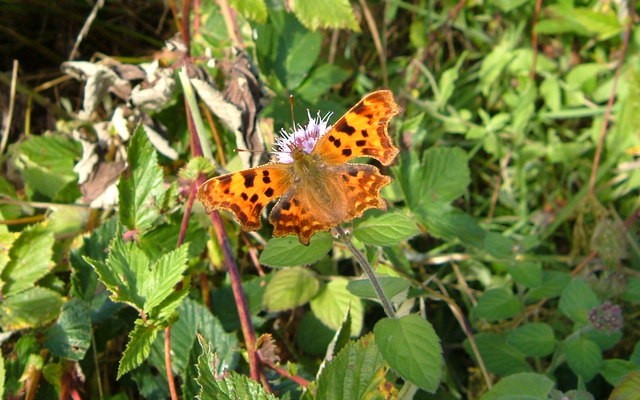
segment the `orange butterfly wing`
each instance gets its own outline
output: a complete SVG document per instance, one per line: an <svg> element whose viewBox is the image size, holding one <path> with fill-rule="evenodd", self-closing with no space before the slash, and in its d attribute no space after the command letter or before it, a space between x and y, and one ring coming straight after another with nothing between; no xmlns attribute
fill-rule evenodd
<svg viewBox="0 0 640 400"><path fill-rule="evenodd" d="M377 159L384 165L388 165L392 163L399 151L394 145L388 134L387 128L390 119L399 113L399 109L391 91L381 90L370 93L361 100L336 122L329 131L322 136L314 148L311 154L320 154L326 163L337 164L345 163L357 157L369 157Z"/></svg>
<svg viewBox="0 0 640 400"><path fill-rule="evenodd" d="M326 231L340 224L361 216L366 209L373 208L386 208L386 204L379 193L382 188L391 182L391 178L380 174L378 169L372 165L360 164L343 164L329 166L325 174L319 179L322 186L326 188L330 198L318 200L318 190L309 189L303 182L299 183L299 188L287 191L273 208L269 216L269 220L274 226L273 235L277 237L293 234L297 235L302 244L308 245L311 236L318 231Z"/></svg>
<svg viewBox="0 0 640 400"><path fill-rule="evenodd" d="M290 168L285 164L271 163L263 166L224 175L210 179L201 185L197 193L197 197L204 205L207 213L217 209L226 209L235 215L244 230L251 231L261 228L260 216L262 209L270 202L283 195L288 189L290 185Z"/></svg>

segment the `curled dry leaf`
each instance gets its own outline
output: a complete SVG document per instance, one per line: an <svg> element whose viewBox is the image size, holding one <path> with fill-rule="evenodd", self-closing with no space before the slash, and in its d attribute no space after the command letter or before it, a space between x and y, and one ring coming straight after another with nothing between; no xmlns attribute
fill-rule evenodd
<svg viewBox="0 0 640 400"><path fill-rule="evenodd" d="M62 64L61 68L63 72L85 82L83 106L83 114L88 118L95 112L99 104L110 89L114 87L124 87L119 90L128 90L129 86L129 82L120 78L109 66L83 61L70 61Z"/></svg>
<svg viewBox="0 0 640 400"><path fill-rule="evenodd" d="M262 96L261 88L257 73L253 67L247 54L240 51L233 62L220 62L221 68L226 77L226 87L223 93L217 90L208 76L204 78L199 77L190 79L193 86L200 97L207 106L236 137L236 148L250 150L238 153L244 167L248 168L256 166L266 161L266 157L264 141L259 131L257 121L257 115L261 108L260 100Z"/></svg>

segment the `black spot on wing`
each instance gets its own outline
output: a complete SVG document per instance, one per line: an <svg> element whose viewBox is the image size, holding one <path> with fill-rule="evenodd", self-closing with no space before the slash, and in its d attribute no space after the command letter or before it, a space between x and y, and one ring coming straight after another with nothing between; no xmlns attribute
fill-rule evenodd
<svg viewBox="0 0 640 400"><path fill-rule="evenodd" d="M350 136L357 130L347 123L346 119L342 119L336 124L335 129L340 132L342 132Z"/></svg>
<svg viewBox="0 0 640 400"><path fill-rule="evenodd" d="M365 102L361 101L353 107L352 111L357 114L360 115L367 111L368 109L368 107L364 105L364 103Z"/></svg>
<svg viewBox="0 0 640 400"><path fill-rule="evenodd" d="M254 180L256 176L256 173L254 172L246 172L246 174L244 176L244 184L245 188L250 188L254 186Z"/></svg>

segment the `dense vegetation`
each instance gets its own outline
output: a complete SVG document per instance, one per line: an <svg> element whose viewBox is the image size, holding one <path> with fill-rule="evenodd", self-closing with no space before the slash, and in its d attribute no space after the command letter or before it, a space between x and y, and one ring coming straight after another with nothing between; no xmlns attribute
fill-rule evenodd
<svg viewBox="0 0 640 400"><path fill-rule="evenodd" d="M237 0L168 2L112 0L95 2L0 1L2 112L0 198L0 394L8 398L244 398L262 399L441 398L632 399L640 390L640 243L638 239L640 172L640 36L636 2L595 0L403 1L321 1ZM331 124L368 92L389 88L402 109L388 128L400 153L393 165L380 169L394 181L381 191L388 210L372 210L335 230L315 234L306 247L293 236L273 238L270 223L253 233L243 232L229 212L206 214L195 193L206 178L264 163L281 129L288 131L312 117L332 112ZM365 272L372 267L383 294L377 292Z"/></svg>

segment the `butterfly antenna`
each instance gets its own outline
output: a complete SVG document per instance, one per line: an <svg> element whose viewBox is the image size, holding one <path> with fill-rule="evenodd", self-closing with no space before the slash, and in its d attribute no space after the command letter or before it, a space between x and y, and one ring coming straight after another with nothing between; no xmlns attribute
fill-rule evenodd
<svg viewBox="0 0 640 400"><path fill-rule="evenodd" d="M237 148L236 147L235 152L243 152L258 153L262 153L265 151L263 150L256 150L240 148Z"/></svg>
<svg viewBox="0 0 640 400"><path fill-rule="evenodd" d="M292 121L292 126L294 130L296 129L295 118L294 114L294 110L295 100L293 94L291 94L289 98L290 108L291 115Z"/></svg>

